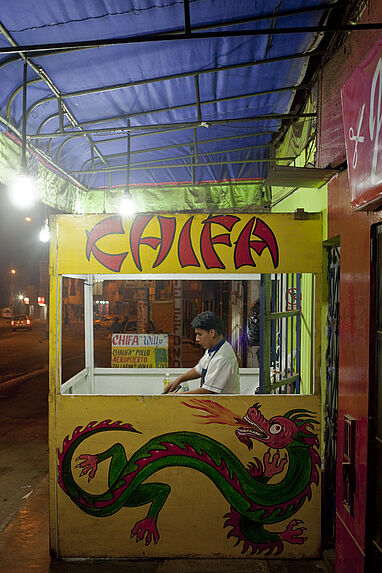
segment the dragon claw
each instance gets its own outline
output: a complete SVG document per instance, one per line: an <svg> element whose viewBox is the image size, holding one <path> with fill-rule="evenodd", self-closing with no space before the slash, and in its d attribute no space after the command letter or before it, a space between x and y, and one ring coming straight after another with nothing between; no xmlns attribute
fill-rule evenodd
<svg viewBox="0 0 382 573"><path fill-rule="evenodd" d="M137 522L131 531L130 538L136 537L136 542L144 540L146 535L146 539L145 543L147 547L153 540L156 545L159 540L159 533L154 518L148 517L144 519Z"/></svg>
<svg viewBox="0 0 382 573"><path fill-rule="evenodd" d="M89 454L81 454L75 461L82 461L76 465L75 468L82 468L79 478L89 473L88 478L88 482L95 477L96 472L98 464L98 460L97 456Z"/></svg>
<svg viewBox="0 0 382 573"><path fill-rule="evenodd" d="M264 475L269 478L275 475L281 473L285 466L287 462L287 455L280 456L279 449L273 455L271 458L271 453L269 449L264 455L263 460L265 470Z"/></svg>
<svg viewBox="0 0 382 573"><path fill-rule="evenodd" d="M306 531L306 527L299 527L299 523L300 525L304 521L295 519L290 522L284 532L280 533L280 539L288 542L292 544L301 544L305 543L308 538L301 536L304 531Z"/></svg>
<svg viewBox="0 0 382 573"><path fill-rule="evenodd" d="M248 527L246 535L243 533L240 513L231 507L231 512L224 515L226 521L223 526L232 528L227 534L227 538L234 537L238 538L235 544L236 547L240 542L243 542L242 554L250 550L252 554L261 553L265 551L267 556L275 552L276 555L283 551L285 542L301 545L307 541L308 537L302 535L306 528L300 525L304 521L297 519L290 521L284 531L279 533L274 532L272 537L265 541L257 541L255 530L253 531L254 535L248 536ZM262 534L266 533L265 529Z"/></svg>

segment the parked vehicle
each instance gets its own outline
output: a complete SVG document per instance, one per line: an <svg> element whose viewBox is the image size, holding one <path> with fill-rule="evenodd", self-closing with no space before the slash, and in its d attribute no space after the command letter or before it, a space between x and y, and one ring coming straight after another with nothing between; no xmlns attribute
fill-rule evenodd
<svg viewBox="0 0 382 573"><path fill-rule="evenodd" d="M121 317L118 315L105 315L98 319L94 319L93 322L94 328L101 328L110 329L115 319L118 318L121 322Z"/></svg>
<svg viewBox="0 0 382 573"><path fill-rule="evenodd" d="M128 333L136 333L137 331L137 320L132 320L128 321L123 330L123 332ZM149 326L149 332L152 333L156 333L161 332L156 329L156 328L153 322L150 319Z"/></svg>
<svg viewBox="0 0 382 573"><path fill-rule="evenodd" d="M2 311L2 315L1 313L2 318L7 319L11 319L13 316L12 312L10 308L3 308Z"/></svg>
<svg viewBox="0 0 382 573"><path fill-rule="evenodd" d="M30 319L27 315L23 314L21 315L15 315L10 322L12 330L16 330L23 329L31 330L32 328L32 324Z"/></svg>

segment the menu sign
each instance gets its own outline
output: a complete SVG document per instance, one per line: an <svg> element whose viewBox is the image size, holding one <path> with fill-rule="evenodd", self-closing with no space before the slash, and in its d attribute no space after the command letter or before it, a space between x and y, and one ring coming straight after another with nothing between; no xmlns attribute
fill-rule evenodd
<svg viewBox="0 0 382 573"><path fill-rule="evenodd" d="M125 334L115 333L112 337L111 368L163 368L168 366L168 334Z"/></svg>
<svg viewBox="0 0 382 573"><path fill-rule="evenodd" d="M343 87L341 93L348 171L352 197L352 210L372 210L378 207L382 202L382 57L382 38L377 43L367 57L357 69Z"/></svg>

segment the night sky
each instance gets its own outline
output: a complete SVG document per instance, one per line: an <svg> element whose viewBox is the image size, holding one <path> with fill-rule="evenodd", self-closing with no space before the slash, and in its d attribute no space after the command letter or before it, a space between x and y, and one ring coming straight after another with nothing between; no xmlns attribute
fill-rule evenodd
<svg viewBox="0 0 382 573"><path fill-rule="evenodd" d="M49 243L43 243L38 239L39 232L46 216L46 210L44 205L37 203L33 208L16 209L9 201L6 187L0 183L0 307L8 306L9 302L10 270L13 266L16 270L15 280L16 292L21 291L25 285L39 282L39 260L47 260L49 255ZM25 222L26 215L32 218L30 223Z"/></svg>

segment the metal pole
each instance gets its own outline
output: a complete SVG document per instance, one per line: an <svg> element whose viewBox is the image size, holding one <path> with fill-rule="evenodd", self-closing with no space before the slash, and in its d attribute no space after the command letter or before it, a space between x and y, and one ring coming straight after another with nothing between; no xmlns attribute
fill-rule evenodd
<svg viewBox="0 0 382 573"><path fill-rule="evenodd" d="M190 13L189 0L184 0L184 36L189 37L191 33Z"/></svg>
<svg viewBox="0 0 382 573"><path fill-rule="evenodd" d="M131 146L130 135L130 131L128 131L127 136L127 158L126 179L126 191L129 192L130 178L130 166ZM130 124L130 120L128 120L128 127Z"/></svg>
<svg viewBox="0 0 382 573"><path fill-rule="evenodd" d="M27 70L28 64L24 61L23 72L23 106L22 129L22 136L21 163L21 167L24 171L27 168L26 149L27 136L26 131L27 109Z"/></svg>
<svg viewBox="0 0 382 573"><path fill-rule="evenodd" d="M232 37L254 37L264 35L283 34L315 33L319 32L335 34L339 31L347 31L378 30L382 29L382 23L367 23L365 24L338 24L320 26L320 25L277 28L264 28L260 29L227 31L202 33L200 32L192 32L188 34L176 32L157 35L155 34L149 34L124 38L112 39L108 38L91 41L80 41L68 43L63 42L44 44L32 44L14 47L0 47L0 54L7 54L22 53L29 57L35 53L59 50L92 48L139 43L163 42L188 40L197 39L204 39Z"/></svg>

